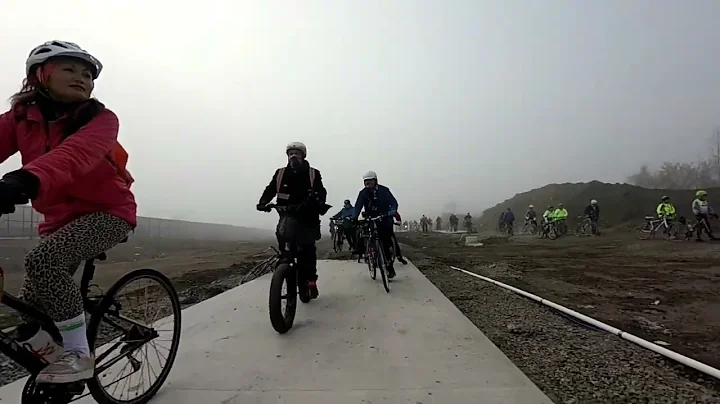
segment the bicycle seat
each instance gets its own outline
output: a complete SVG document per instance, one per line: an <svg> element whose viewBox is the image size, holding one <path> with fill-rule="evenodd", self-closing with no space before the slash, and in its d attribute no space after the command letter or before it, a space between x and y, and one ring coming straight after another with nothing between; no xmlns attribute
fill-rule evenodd
<svg viewBox="0 0 720 404"><path fill-rule="evenodd" d="M653 216L645 216L645 220L647 221L651 221L655 220L655 217Z"/></svg>

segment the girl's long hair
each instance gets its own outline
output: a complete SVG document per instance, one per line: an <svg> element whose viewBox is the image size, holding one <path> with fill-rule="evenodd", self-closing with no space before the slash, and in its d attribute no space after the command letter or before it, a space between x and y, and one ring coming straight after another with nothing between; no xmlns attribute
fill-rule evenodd
<svg viewBox="0 0 720 404"><path fill-rule="evenodd" d="M37 101L37 97L42 95L38 94L38 81L34 74L29 76L23 80L22 89L10 97L10 102L13 109L20 107L25 107L34 103Z"/></svg>
<svg viewBox="0 0 720 404"><path fill-rule="evenodd" d="M46 119L51 120L57 118L50 116L54 113L60 112L57 104L50 98L49 94L44 94L34 73L30 75L22 81L22 89L10 97L11 107L15 114L16 119L20 120L25 119L27 109L30 105L37 104ZM69 136L77 131L84 126L98 114L104 110L105 106L95 98L91 98L86 101L72 105L63 112L67 114L68 120L64 131L65 137Z"/></svg>

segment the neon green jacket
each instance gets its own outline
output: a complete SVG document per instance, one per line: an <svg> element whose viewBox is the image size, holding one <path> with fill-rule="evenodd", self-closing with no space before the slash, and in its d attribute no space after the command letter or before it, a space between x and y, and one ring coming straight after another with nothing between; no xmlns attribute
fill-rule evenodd
<svg viewBox="0 0 720 404"><path fill-rule="evenodd" d="M563 220L567 219L568 215L568 211L564 208L557 208L553 213L553 218L556 220Z"/></svg>
<svg viewBox="0 0 720 404"><path fill-rule="evenodd" d="M662 202L657 206L656 210L658 217L665 217L669 219L673 219L676 215L676 211L674 205L671 203L666 203Z"/></svg>

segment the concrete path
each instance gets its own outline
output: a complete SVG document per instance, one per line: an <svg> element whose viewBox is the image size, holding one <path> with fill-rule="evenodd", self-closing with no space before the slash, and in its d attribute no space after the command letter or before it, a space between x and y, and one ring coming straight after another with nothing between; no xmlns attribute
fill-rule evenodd
<svg viewBox="0 0 720 404"><path fill-rule="evenodd" d="M266 276L184 310L183 332L179 354L168 382L152 402L160 404L203 404L338 403L349 404L390 403L431 404L505 403L543 404L552 402L437 289L412 265L398 267L398 275L388 295L380 282L371 280L364 265L352 262L322 261L320 265L320 298L307 305L300 305L293 329L286 335L278 335L270 325L267 306L270 277ZM18 402L24 380L0 388L0 403ZM88 398L77 403L93 403Z"/></svg>

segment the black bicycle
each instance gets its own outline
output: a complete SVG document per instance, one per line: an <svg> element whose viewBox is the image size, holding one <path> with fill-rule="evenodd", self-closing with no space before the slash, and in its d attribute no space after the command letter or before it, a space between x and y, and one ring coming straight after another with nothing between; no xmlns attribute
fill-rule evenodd
<svg viewBox="0 0 720 404"><path fill-rule="evenodd" d="M334 227L334 231L332 235L333 248L334 252L338 253L342 251L344 239L343 220L341 219L331 219L333 227Z"/></svg>
<svg viewBox="0 0 720 404"><path fill-rule="evenodd" d="M557 222L552 220L547 220L543 219L543 222L539 228L537 233L537 237L541 239L545 237L551 240L555 240L559 235L559 231L557 227Z"/></svg>
<svg viewBox="0 0 720 404"><path fill-rule="evenodd" d="M22 393L21 404L66 404L90 395L100 404L143 404L148 402L158 391L167 378L177 355L181 329L181 308L177 292L167 277L154 269L140 269L127 273L111 286L107 292L91 295L91 288L100 289L98 285L91 284L95 270L95 260L104 261L107 257L105 252L85 262L80 286L85 310L90 316L87 331L88 342L95 355L96 366L93 378L81 382L66 384L41 384L35 382L36 376L48 363L43 357L27 348L17 338L21 327L39 327L47 332L57 341L62 341L62 337L51 319L44 313L4 291L0 268L0 279L1 303L31 318L32 322L6 332L0 331L0 351L31 373ZM153 319L138 321L129 318L130 314L148 314L148 308L140 309L129 304L143 296L148 297L152 302ZM125 385L138 373L143 385L130 388L125 396L115 397L114 393L121 384ZM160 339L164 327L171 323L172 335L169 348L163 346L163 351L158 351L158 343L169 340ZM127 288L132 283L141 280L153 281L157 285L141 287L135 286ZM145 370L144 366L158 362L165 362L160 371ZM159 303L166 300L170 303L169 314L156 309ZM156 378L143 393L139 391L148 378ZM105 378L114 374L118 379L104 385ZM155 348L155 354L148 354L148 348ZM90 393L84 393L86 384ZM122 360L126 360L125 365L119 365ZM127 307L128 313L120 314ZM128 303L120 303L124 299L128 299Z"/></svg>
<svg viewBox="0 0 720 404"><path fill-rule="evenodd" d="M301 302L305 303L309 303L311 299L310 291L307 284L303 282L299 282L300 277L298 272L299 268L296 261L297 249L296 245L291 242L279 242L280 258L274 271L270 286L269 301L269 313L272 326L278 333L282 334L286 333L292 328L296 314L298 294ZM278 206L270 203L267 208L276 210L279 212L287 211L292 208L286 206ZM283 310L283 302L286 304Z"/></svg>
<svg viewBox="0 0 720 404"><path fill-rule="evenodd" d="M379 268L384 288L388 294L390 291L390 284L388 276L388 266L390 261L385 256L385 251L378 234L377 226L377 222L382 219L388 217L387 215L383 214L375 217L367 217L366 220L369 232L369 237L366 238L366 260L370 273L371 278L375 281L377 274L376 272Z"/></svg>

